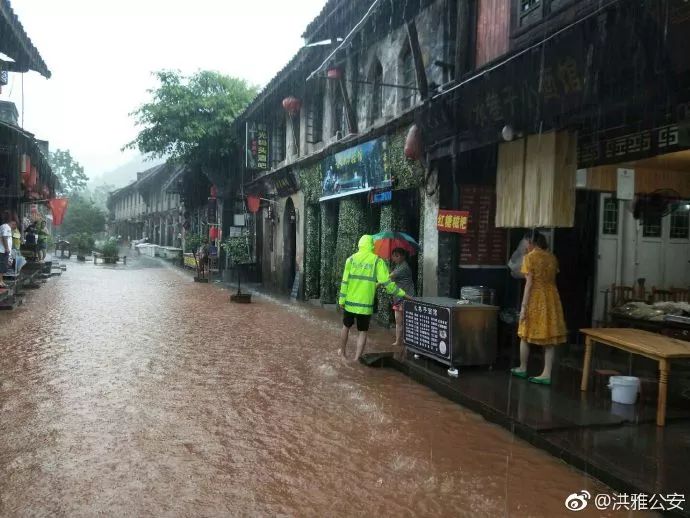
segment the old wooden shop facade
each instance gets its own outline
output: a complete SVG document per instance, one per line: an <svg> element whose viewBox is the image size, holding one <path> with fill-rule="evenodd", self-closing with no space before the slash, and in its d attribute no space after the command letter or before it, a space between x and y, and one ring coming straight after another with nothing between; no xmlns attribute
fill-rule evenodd
<svg viewBox="0 0 690 518"><path fill-rule="evenodd" d="M690 5L680 1L496 0L417 0L403 3L330 0L304 33L305 47L280 71L235 124L239 139L247 145L240 169L246 195L262 200L250 222L255 258L265 285L288 294L297 275L303 298L335 303L338 277L360 234L390 229L406 230L422 243L422 252L414 261L420 294L459 296L460 286L481 284L496 289L501 306L515 306L519 289L505 265L526 228L545 228L565 273L559 280L570 330L592 323L605 313L605 288L646 278L647 287L686 287L690 282L690 243L687 202L690 197L689 61L683 40L690 26ZM406 136L415 124L423 144L423 152L412 161L404 155ZM445 211L467 211L471 217L465 230L446 225ZM380 320L388 322L387 301L381 296ZM413 132L407 147L417 145Z"/></svg>

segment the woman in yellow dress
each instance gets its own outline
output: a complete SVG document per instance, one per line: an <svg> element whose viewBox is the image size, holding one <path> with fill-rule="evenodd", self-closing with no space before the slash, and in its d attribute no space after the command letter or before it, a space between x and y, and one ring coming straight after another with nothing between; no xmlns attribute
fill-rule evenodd
<svg viewBox="0 0 690 518"><path fill-rule="evenodd" d="M561 302L556 285L556 276L558 272L558 260L549 250L546 238L536 230L527 235L528 253L524 258L521 270L526 279L518 331L521 340L520 349L520 366L511 370L512 375L522 378L527 378L527 364L531 345L544 347L544 369L539 376L529 378L530 382L546 385L550 385L555 346L566 343L567 334Z"/></svg>

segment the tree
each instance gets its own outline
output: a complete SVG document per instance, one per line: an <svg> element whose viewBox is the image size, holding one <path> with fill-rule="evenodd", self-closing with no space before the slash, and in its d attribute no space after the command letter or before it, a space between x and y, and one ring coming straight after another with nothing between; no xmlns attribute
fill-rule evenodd
<svg viewBox="0 0 690 518"><path fill-rule="evenodd" d="M68 238L77 234L85 234L92 235L104 231L106 218L104 210L99 209L88 197L74 192L70 198L70 202L62 225L57 228L56 232L62 236Z"/></svg>
<svg viewBox="0 0 690 518"><path fill-rule="evenodd" d="M69 150L59 150L49 153L49 162L52 169L59 179L61 185L58 194L64 196L68 196L81 191L85 188L88 178L84 172L84 168L72 157Z"/></svg>
<svg viewBox="0 0 690 518"><path fill-rule="evenodd" d="M190 76L184 76L178 71L163 70L154 73L159 83L158 87L149 91L153 101L143 104L131 114L141 129L137 137L124 148L137 148L141 153L183 162L189 167L199 170L211 178L227 165L235 143L231 126L236 117L240 114L256 95L257 89L244 80L228 76L212 71L200 71Z"/></svg>

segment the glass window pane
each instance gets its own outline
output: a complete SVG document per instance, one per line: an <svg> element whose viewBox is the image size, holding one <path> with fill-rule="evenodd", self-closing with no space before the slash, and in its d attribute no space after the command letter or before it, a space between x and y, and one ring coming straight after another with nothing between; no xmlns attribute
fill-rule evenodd
<svg viewBox="0 0 690 518"><path fill-rule="evenodd" d="M618 209L619 205L617 200L613 198L607 198L604 202L602 229L602 234L607 235L618 235L618 218L619 214Z"/></svg>
<svg viewBox="0 0 690 518"><path fill-rule="evenodd" d="M684 208L677 210L671 214L670 227L670 239L688 239L690 236L690 211Z"/></svg>

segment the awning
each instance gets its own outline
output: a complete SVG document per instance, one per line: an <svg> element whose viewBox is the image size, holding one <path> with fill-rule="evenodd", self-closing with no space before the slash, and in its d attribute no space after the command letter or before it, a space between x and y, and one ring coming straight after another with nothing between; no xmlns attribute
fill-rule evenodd
<svg viewBox="0 0 690 518"><path fill-rule="evenodd" d="M51 78L51 73L39 53L26 33L22 25L17 16L14 12L8 0L0 0L0 51L13 59L15 62L3 62L2 68L9 71L22 73L30 70L34 70L47 78Z"/></svg>

